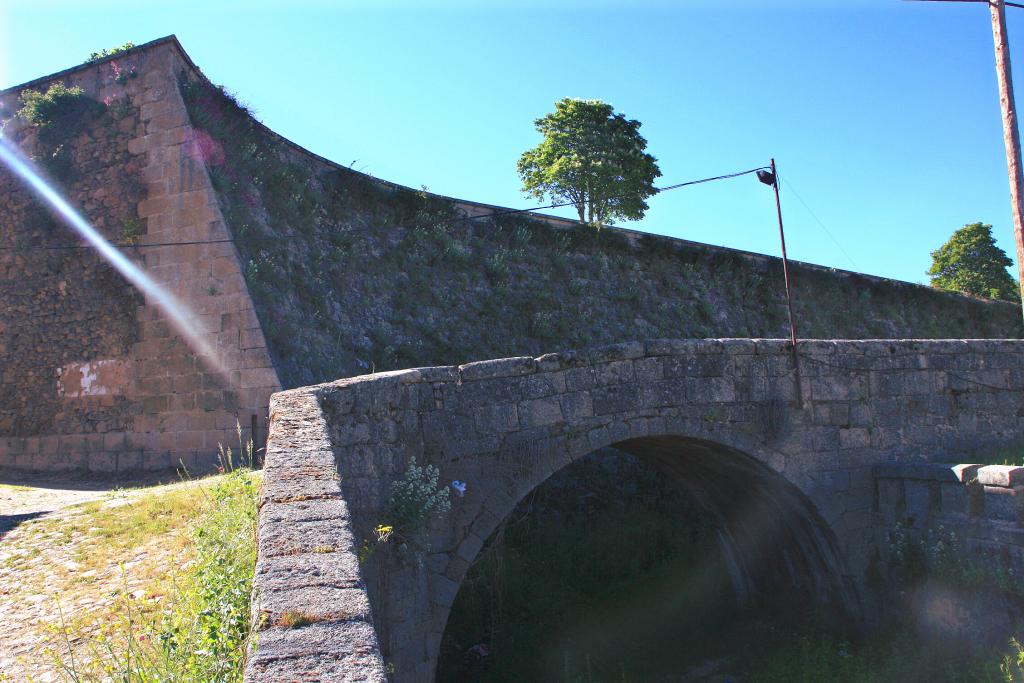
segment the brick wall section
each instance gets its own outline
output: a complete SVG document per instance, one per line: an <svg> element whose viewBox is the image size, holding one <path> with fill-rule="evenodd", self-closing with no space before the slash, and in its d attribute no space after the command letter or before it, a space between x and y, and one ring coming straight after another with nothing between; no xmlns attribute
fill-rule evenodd
<svg viewBox="0 0 1024 683"><path fill-rule="evenodd" d="M19 92L27 86L42 91L55 81L81 86L94 99L129 98L133 123L107 144L111 151L99 158L144 191L130 208L144 227L137 246L125 253L195 313L195 323L216 352L221 372L186 346L153 303L131 291L119 276L97 267L128 294L103 301L85 300L80 305L85 325L115 338L109 345L90 344L82 350L60 334L60 320L36 314L27 316L39 334L37 349L13 348L0 341L5 353L17 351L18 362L32 367L33 384L5 371L0 379L5 395L28 396L14 420L0 418L0 466L42 470L81 468L97 471L160 469L183 463L192 468L208 469L215 461L218 444L236 445L236 419L248 438L252 414L264 425L270 393L281 388L246 287L235 249L212 190L199 140L189 121L177 87L178 73L195 69L174 39L164 39L92 65L86 65L0 93L6 112L17 111ZM57 405L54 416L82 413L92 417L87 430L55 420L36 420L25 429L26 418L40 403ZM93 196L72 185L68 190L69 199L83 210L86 219L104 225ZM58 368L71 366L73 379L96 375L87 393L80 391L77 383L58 382ZM106 292L99 278L87 275L72 285L86 291ZM5 284L26 276L17 259L1 272ZM134 68L137 76L118 84L109 62L116 61L122 70ZM122 231L117 221L108 221L106 236L119 243ZM94 419L112 405L120 408L118 419ZM39 293L44 306L61 294L53 287ZM58 256L36 255L52 269L58 269ZM89 250L65 258L95 262ZM0 306L0 320L12 314L6 299ZM63 241L74 242L70 232L61 227ZM114 316L125 323L116 328L107 321ZM7 125L23 126L15 117Z"/></svg>
<svg viewBox="0 0 1024 683"><path fill-rule="evenodd" d="M250 683L289 683L300 680L381 682L387 681L370 614L370 603L360 574L356 540L351 530L348 508L341 494L338 471L326 421L314 388L277 393L271 402L271 426L267 447L259 522L258 560L255 574L253 618L257 633L256 648L247 665L244 679ZM292 629L279 624L285 612L311 623Z"/></svg>
<svg viewBox="0 0 1024 683"><path fill-rule="evenodd" d="M382 518L390 482L398 478L411 457L438 466L443 483L458 479L469 484L465 497L454 497L452 511L431 529L431 553L421 567L388 566L387 591L377 590L379 552L360 567L368 586L383 651L396 668L396 680L427 681L433 677L438 647L459 583L486 539L517 501L558 469L600 447L672 434L744 453L790 482L811 504L821 534L835 540L842 577L861 588L874 540L875 464L922 461L922 456L952 462L977 449L1001 447L1021 439L1024 417L1024 343L1017 341L810 341L800 343L803 404L797 402L791 356L782 340L656 340L583 351L378 374L321 385L314 391L328 420L343 495L352 516L333 535L344 538L350 526L359 543ZM297 424L287 444L296 473L308 462L307 486L311 492L337 489L322 451L306 455L300 424L315 422L291 411L291 400L275 402L272 429L285 422ZM289 523L284 516L272 520L266 507L261 518L261 535ZM269 469L265 483L271 493L285 485L280 470Z"/></svg>

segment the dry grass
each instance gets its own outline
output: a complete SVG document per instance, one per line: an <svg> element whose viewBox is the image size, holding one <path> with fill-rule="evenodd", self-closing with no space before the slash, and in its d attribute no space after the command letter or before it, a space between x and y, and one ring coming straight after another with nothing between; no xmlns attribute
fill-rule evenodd
<svg viewBox="0 0 1024 683"><path fill-rule="evenodd" d="M0 681L58 680L52 653L69 647L72 654L82 648L107 625L123 617L126 601L140 621L161 610L195 559L189 531L210 501L209 494L227 475L167 485L110 492L104 499L71 506L54 515L23 523L0 543L0 612L6 616L0 626Z"/></svg>

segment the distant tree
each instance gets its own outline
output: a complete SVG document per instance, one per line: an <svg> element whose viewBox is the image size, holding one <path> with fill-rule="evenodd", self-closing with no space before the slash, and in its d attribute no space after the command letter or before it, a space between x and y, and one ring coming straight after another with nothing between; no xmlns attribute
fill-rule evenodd
<svg viewBox="0 0 1024 683"><path fill-rule="evenodd" d="M995 244L991 231L993 226L979 222L966 225L954 232L950 239L937 251L932 252L933 264L927 273L931 278L931 285L937 288L956 291L977 296L1014 301L1021 299L1017 283L1006 269L1014 263L1004 251Z"/></svg>
<svg viewBox="0 0 1024 683"><path fill-rule="evenodd" d="M612 106L601 101L566 98L556 103L554 111L535 121L536 128L545 137L538 146L523 153L517 165L525 193L542 201L548 195L553 203L572 202L581 219L598 227L617 218L635 220L642 218L648 206L645 200L657 192L652 182L661 175L655 157L645 152L647 141L638 133L641 123L614 112Z"/></svg>

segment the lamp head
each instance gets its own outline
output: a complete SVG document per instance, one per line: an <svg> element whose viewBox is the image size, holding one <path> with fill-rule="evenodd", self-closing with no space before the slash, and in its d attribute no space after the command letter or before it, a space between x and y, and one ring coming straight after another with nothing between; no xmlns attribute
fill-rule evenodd
<svg viewBox="0 0 1024 683"><path fill-rule="evenodd" d="M762 169L757 171L756 173L759 181L765 185L774 186L776 182L776 178L774 174L770 171Z"/></svg>

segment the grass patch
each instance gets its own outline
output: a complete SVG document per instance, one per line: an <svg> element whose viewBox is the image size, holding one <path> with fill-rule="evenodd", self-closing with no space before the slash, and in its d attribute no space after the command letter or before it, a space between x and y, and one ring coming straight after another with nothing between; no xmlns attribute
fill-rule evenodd
<svg viewBox="0 0 1024 683"><path fill-rule="evenodd" d="M314 623L318 620L315 617L299 611L285 611L279 619L276 625L285 628L297 628Z"/></svg>
<svg viewBox="0 0 1024 683"><path fill-rule="evenodd" d="M922 642L909 628L899 628L878 634L860 643L854 644L808 629L797 632L774 629L763 621L747 630L739 644L746 650L744 670L752 680L767 683L816 683L823 680L838 683L888 683L894 681L942 681L946 683L992 683L998 681L1020 681L1023 671L1019 662L1020 648L1012 643L1007 653L968 655L958 648Z"/></svg>
<svg viewBox="0 0 1024 683"><path fill-rule="evenodd" d="M993 451L978 453L971 457L970 462L975 464L990 465L1001 465L1024 466L1024 445L1015 445Z"/></svg>
<svg viewBox="0 0 1024 683"><path fill-rule="evenodd" d="M240 469L158 495L147 495L121 505L89 502L71 534L85 534L100 542L91 544L104 559L81 556L85 566L130 556L150 538L171 533L170 564L151 576L146 591L122 590L112 605L88 618L64 619L54 628L58 644L49 651L65 680L80 683L106 681L241 681L249 629L251 590L256 555L255 536L259 474ZM128 570L121 564L126 584Z"/></svg>
<svg viewBox="0 0 1024 683"><path fill-rule="evenodd" d="M91 501L77 506L81 513L70 518L43 522L39 532L55 532L67 543L77 540L73 558L85 570L102 568L129 554L151 539L184 530L196 513L196 488L203 489L201 485L188 485L170 489L158 495L127 495L122 493L110 500ZM188 542L183 534L175 534L174 549L179 550Z"/></svg>

